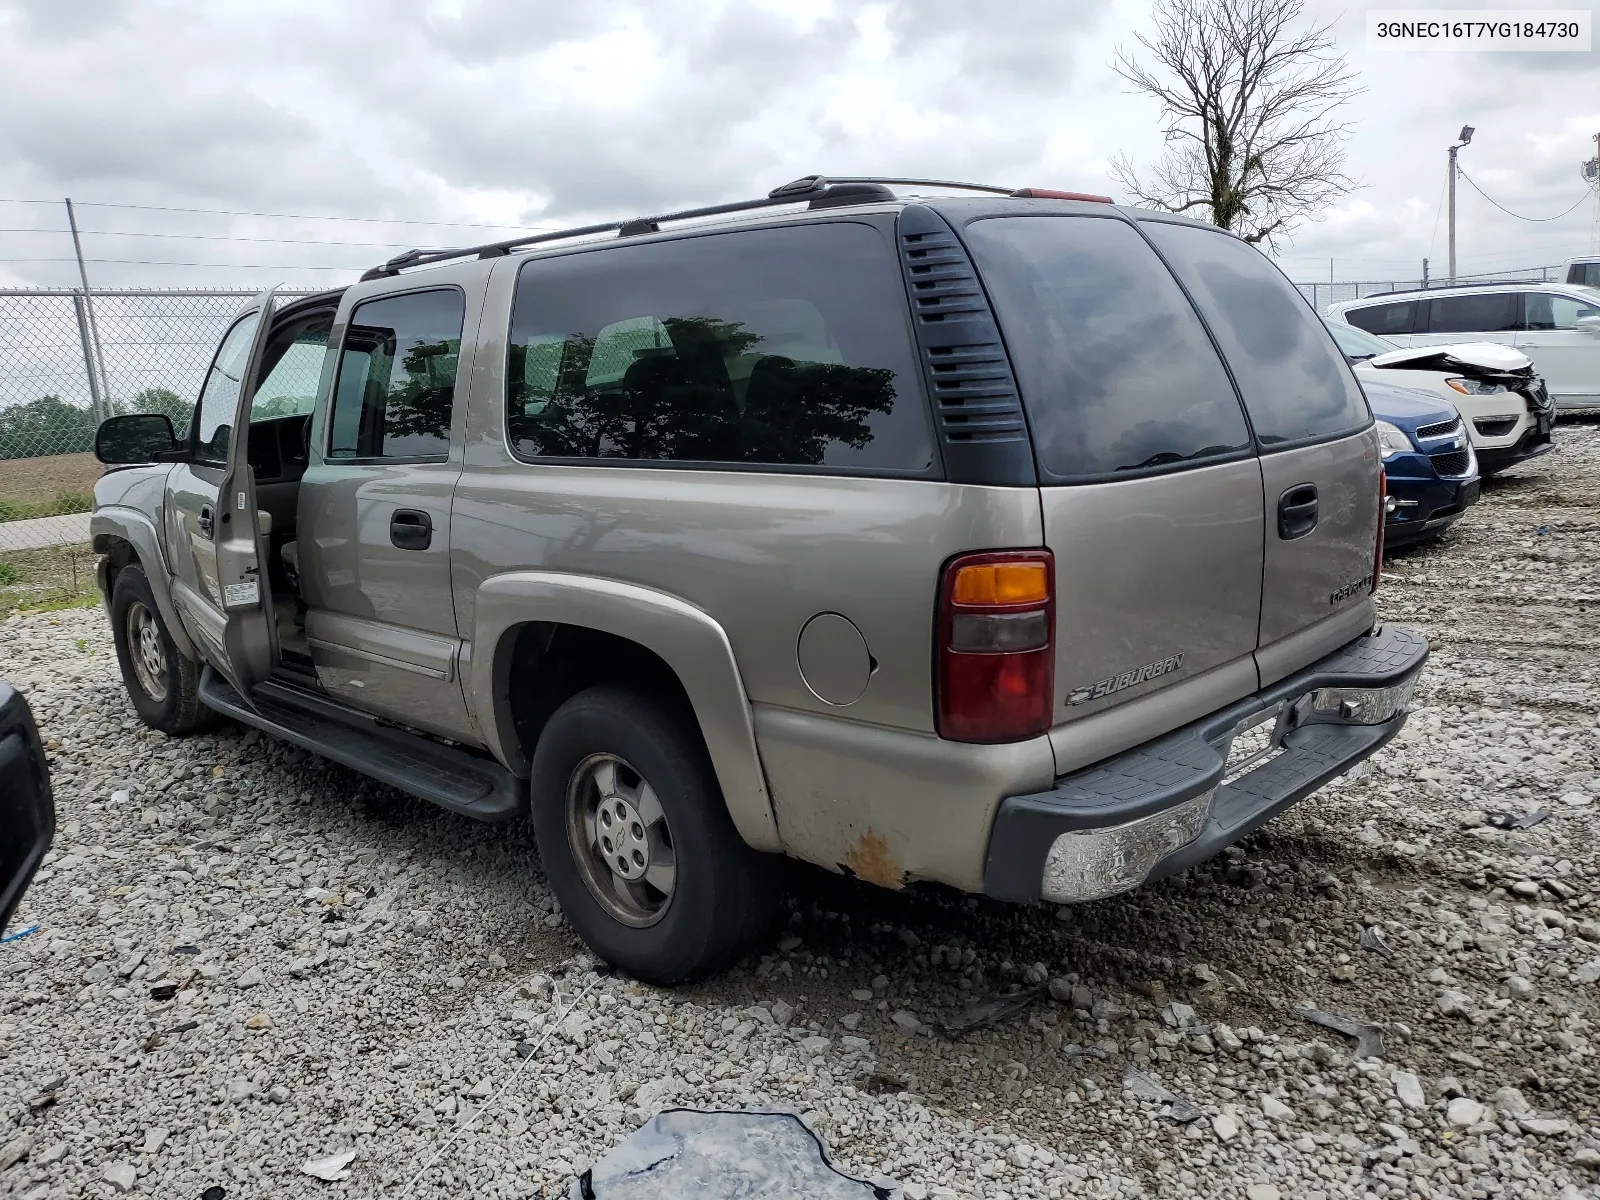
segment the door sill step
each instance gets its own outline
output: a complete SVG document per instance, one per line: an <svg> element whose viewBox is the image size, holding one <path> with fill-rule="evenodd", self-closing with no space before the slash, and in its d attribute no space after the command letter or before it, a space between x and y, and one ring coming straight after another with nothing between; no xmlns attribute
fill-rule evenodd
<svg viewBox="0 0 1600 1200"><path fill-rule="evenodd" d="M340 763L415 796L477 820L500 823L520 815L525 806L526 784L495 762L381 724L369 717L276 683L267 682L254 687L250 704L219 674L207 666L200 681L200 697L207 706L234 719Z"/></svg>

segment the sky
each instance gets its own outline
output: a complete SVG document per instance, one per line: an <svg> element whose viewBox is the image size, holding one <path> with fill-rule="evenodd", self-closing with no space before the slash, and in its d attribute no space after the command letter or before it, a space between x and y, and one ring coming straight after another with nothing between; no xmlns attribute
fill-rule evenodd
<svg viewBox="0 0 1600 1200"><path fill-rule="evenodd" d="M1150 5L1122 0L882 0L373 0L179 3L168 0L0 0L0 287L77 283L61 197L73 196L95 286L335 285L408 246L439 246L758 195L802 174L911 175L1118 193L1107 166L1119 153L1144 166L1162 150L1155 102L1128 92L1109 62L1149 26ZM1463 123L1477 128L1461 164L1486 193L1515 214L1547 218L1585 195L1579 170L1600 131L1600 53L1391 53L1366 47L1366 9L1308 0L1307 23L1329 23L1366 91L1349 105L1348 171L1361 187L1294 231L1277 256L1295 280L1414 278L1424 256L1443 274L1445 151ZM1536 223L1501 213L1463 181L1458 201L1461 272L1533 267L1599 249L1594 199L1560 220Z"/></svg>

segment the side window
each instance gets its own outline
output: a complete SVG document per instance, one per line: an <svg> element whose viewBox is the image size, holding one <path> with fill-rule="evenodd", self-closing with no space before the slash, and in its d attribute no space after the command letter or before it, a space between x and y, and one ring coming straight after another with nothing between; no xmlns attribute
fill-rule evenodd
<svg viewBox="0 0 1600 1200"><path fill-rule="evenodd" d="M965 235L997 311L1032 429L1040 468L1059 482L1191 464L1247 449L1251 441L1238 398L1200 320L1165 266L1132 226L1108 217L1017 217L984 218L967 226Z"/></svg>
<svg viewBox="0 0 1600 1200"><path fill-rule="evenodd" d="M237 412L240 390L260 316L259 312L253 312L239 319L225 335L205 379L196 411L193 452L197 460L225 465L228 457L233 425Z"/></svg>
<svg viewBox="0 0 1600 1200"><path fill-rule="evenodd" d="M1569 267L1567 277L1565 282L1595 288L1600 288L1600 261L1589 263L1575 263Z"/></svg>
<svg viewBox="0 0 1600 1200"><path fill-rule="evenodd" d="M796 466L921 473L933 465L932 435L907 329L906 302L897 264L883 233L865 224L841 222L718 234L534 260L521 268L512 312L506 432L519 456Z"/></svg>
<svg viewBox="0 0 1600 1200"><path fill-rule="evenodd" d="M1405 301L1376 305L1348 310L1343 314L1348 323L1358 328L1377 335L1409 334L1413 332L1417 301Z"/></svg>
<svg viewBox="0 0 1600 1200"><path fill-rule="evenodd" d="M251 422L310 413L314 409L327 350L333 312L325 311L298 318L272 333L265 351L263 365L266 374L251 401Z"/></svg>
<svg viewBox="0 0 1600 1200"><path fill-rule="evenodd" d="M1520 297L1517 292L1436 297L1431 300L1428 322L1428 333L1470 332L1475 333L1506 332L1517 330L1519 322Z"/></svg>
<svg viewBox="0 0 1600 1200"><path fill-rule="evenodd" d="M1526 308L1524 326L1528 330L1571 330L1577 328L1577 321L1582 318L1600 316L1600 305L1585 303L1569 297L1545 293L1529 293L1525 295Z"/></svg>
<svg viewBox="0 0 1600 1200"><path fill-rule="evenodd" d="M342 346L330 424L329 458L335 459L441 457L447 455L465 305L462 293L452 288L380 298L359 304L354 311Z"/></svg>
<svg viewBox="0 0 1600 1200"><path fill-rule="evenodd" d="M1235 377L1258 439L1264 448L1357 430L1369 424L1370 412L1350 368L1325 327L1299 292L1263 254L1243 241L1209 228L1150 222L1143 226L1170 260L1206 318Z"/></svg>

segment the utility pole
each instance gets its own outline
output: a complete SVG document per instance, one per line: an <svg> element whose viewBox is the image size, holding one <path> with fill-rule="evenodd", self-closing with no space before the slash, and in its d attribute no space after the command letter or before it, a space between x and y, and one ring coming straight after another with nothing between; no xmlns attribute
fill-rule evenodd
<svg viewBox="0 0 1600 1200"><path fill-rule="evenodd" d="M84 343L86 372L89 377L92 404L95 409L94 415L97 422L111 415L111 396L103 358L74 208L70 198L65 198L65 204L82 286L84 313L87 319L87 328Z"/></svg>
<svg viewBox="0 0 1600 1200"><path fill-rule="evenodd" d="M1422 286L1424 290L1429 286L1429 259L1425 256L1422 260Z"/></svg>
<svg viewBox="0 0 1600 1200"><path fill-rule="evenodd" d="M1594 187L1596 194L1596 203L1592 235L1592 248L1600 252L1600 133L1596 133L1592 138L1596 145L1597 152L1595 157L1584 164L1581 170L1584 178Z"/></svg>
<svg viewBox="0 0 1600 1200"><path fill-rule="evenodd" d="M1456 202L1457 154L1459 149L1469 144L1475 129L1470 126L1463 126L1456 144L1451 145L1448 150L1448 253L1449 261L1448 278L1451 285L1455 282L1457 270L1456 243Z"/></svg>

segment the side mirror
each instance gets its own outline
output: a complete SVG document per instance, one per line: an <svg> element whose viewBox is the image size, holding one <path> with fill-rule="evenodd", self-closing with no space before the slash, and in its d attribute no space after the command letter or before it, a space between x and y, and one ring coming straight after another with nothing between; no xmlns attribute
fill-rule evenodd
<svg viewBox="0 0 1600 1200"><path fill-rule="evenodd" d="M1600 336L1600 315L1579 317L1575 322L1575 327L1588 333L1593 336Z"/></svg>
<svg viewBox="0 0 1600 1200"><path fill-rule="evenodd" d="M160 456L176 449L177 444L170 419L165 414L133 414L111 417L101 422L96 432L94 454L100 462L110 465L144 464L160 461Z"/></svg>
<svg viewBox="0 0 1600 1200"><path fill-rule="evenodd" d="M24 696L7 684L0 682L0 828L6 832L0 839L0 934L5 927L52 842L55 825L55 813L44 749Z"/></svg>

